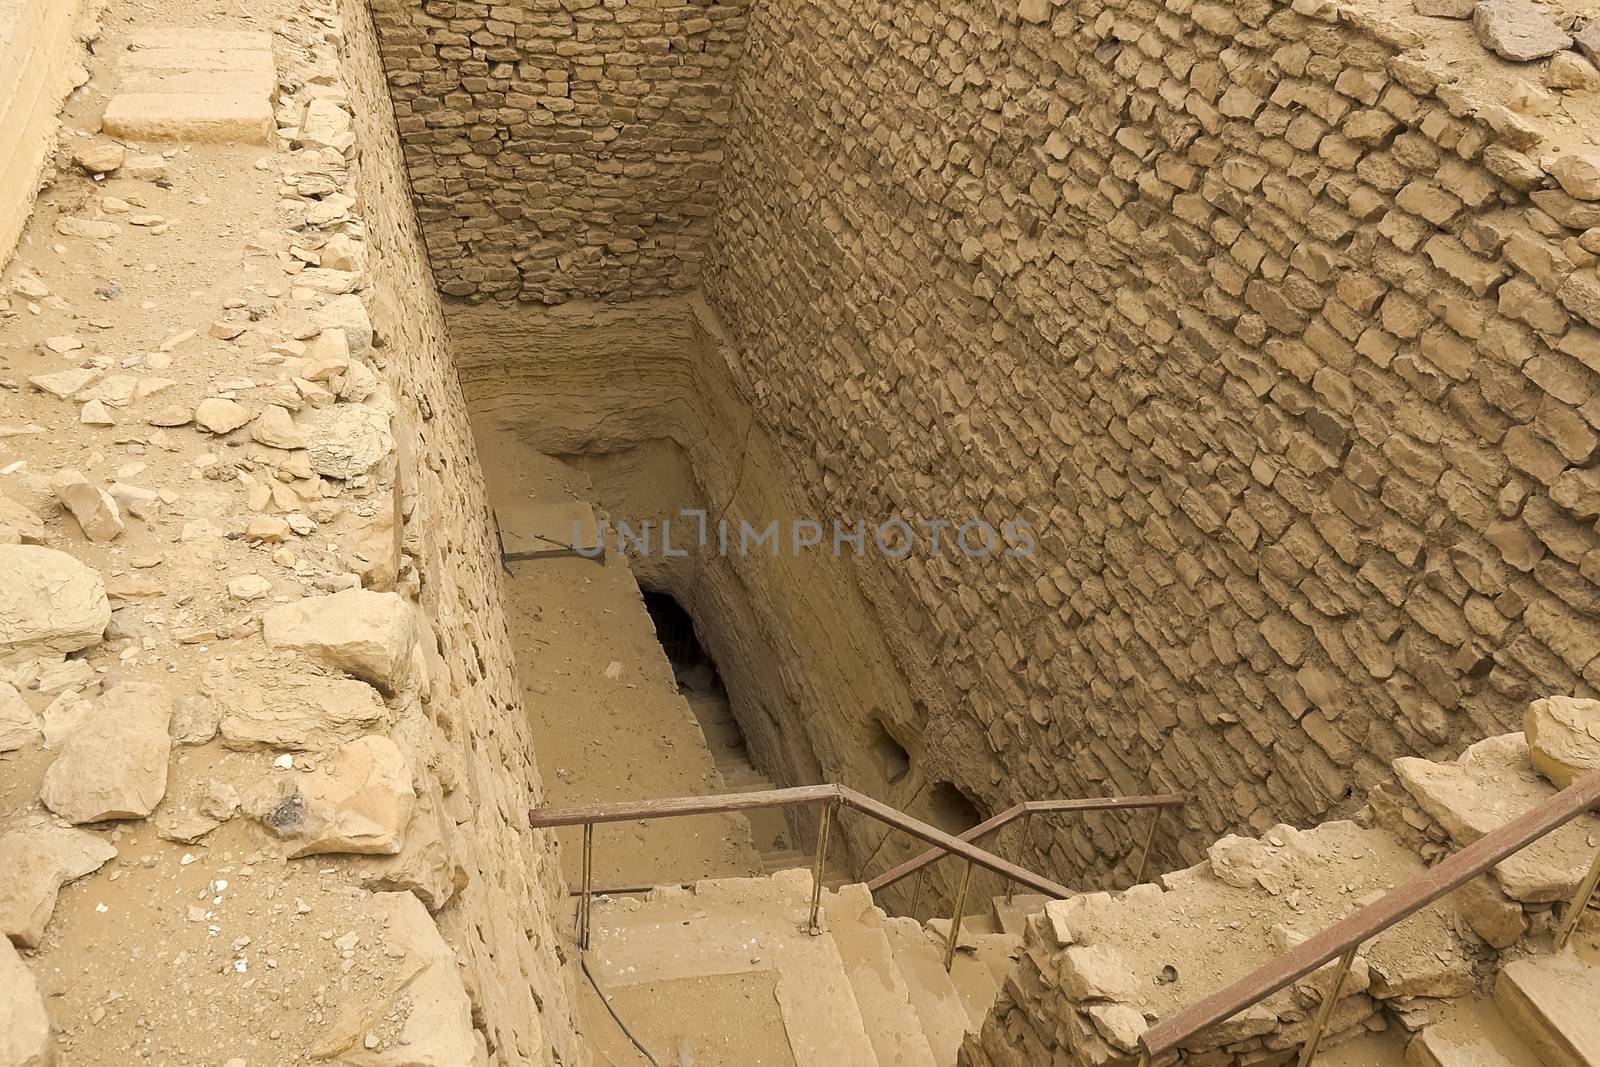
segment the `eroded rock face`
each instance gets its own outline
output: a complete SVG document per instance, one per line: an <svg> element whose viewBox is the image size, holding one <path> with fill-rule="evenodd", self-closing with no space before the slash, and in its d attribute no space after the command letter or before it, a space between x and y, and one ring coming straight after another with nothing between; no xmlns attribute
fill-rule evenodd
<svg viewBox="0 0 1600 1067"><path fill-rule="evenodd" d="M0 1067L49 1067L53 1060L49 1018L32 973L8 940L0 937Z"/></svg>
<svg viewBox="0 0 1600 1067"><path fill-rule="evenodd" d="M418 632L411 605L399 594L353 589L326 596L309 598L270 609L262 619L263 638L270 647L300 650L324 665L370 682L391 695L403 689L409 676L412 651Z"/></svg>
<svg viewBox="0 0 1600 1067"><path fill-rule="evenodd" d="M14 750L42 739L42 723L13 686L5 682L0 682L0 753Z"/></svg>
<svg viewBox="0 0 1600 1067"><path fill-rule="evenodd" d="M385 725L389 712L378 693L367 682L305 675L291 676L268 689L231 675L219 675L207 680L204 693L223 711L219 726L224 745L230 749L323 750L351 741Z"/></svg>
<svg viewBox="0 0 1600 1067"><path fill-rule="evenodd" d="M331 1037L313 1053L316 1059L369 1067L460 1067L477 1062L470 1006L453 954L420 902L409 893L379 893L372 900L386 920L385 953L403 960L399 973L415 976L391 988L381 1000L349 1009ZM363 1049L363 1039L372 1018L402 1016L398 1038L388 1048L372 1050Z"/></svg>
<svg viewBox="0 0 1600 1067"><path fill-rule="evenodd" d="M1581 777L1600 770L1600 701L1566 697L1554 697L1533 702L1525 716L1524 729L1533 766L1559 788L1565 788Z"/></svg>
<svg viewBox="0 0 1600 1067"><path fill-rule="evenodd" d="M92 833L45 824L16 829L0 837L0 932L22 948L38 946L54 909L61 885L89 874L117 855L117 849Z"/></svg>
<svg viewBox="0 0 1600 1067"><path fill-rule="evenodd" d="M174 711L174 701L166 689L145 683L126 682L110 690L97 701L95 711L67 735L60 755L46 772L40 796L47 807L75 824L114 819L142 818L150 814L165 794L171 741L169 730Z"/></svg>
<svg viewBox="0 0 1600 1067"><path fill-rule="evenodd" d="M400 853L415 799L409 766L399 748L386 737L368 736L342 746L327 765L289 781L276 783L246 802L246 811L274 835L289 842L291 858L332 852L391 855Z"/></svg>
<svg viewBox="0 0 1600 1067"><path fill-rule="evenodd" d="M73 652L99 643L112 614L101 575L65 553L37 546L17 544L0 546L0 654L18 653Z"/></svg>

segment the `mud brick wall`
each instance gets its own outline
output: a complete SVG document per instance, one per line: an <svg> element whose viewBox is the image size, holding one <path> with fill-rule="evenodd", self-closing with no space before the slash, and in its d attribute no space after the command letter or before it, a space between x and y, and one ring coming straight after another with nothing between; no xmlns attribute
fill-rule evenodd
<svg viewBox="0 0 1600 1067"><path fill-rule="evenodd" d="M509 0L497 4L458 0L371 0L419 216L438 285L448 296L558 303L577 298L620 301L687 290L697 284L712 216L733 78L741 52L750 0Z"/></svg>
<svg viewBox="0 0 1600 1067"><path fill-rule="evenodd" d="M947 769L993 811L1012 799L1171 789L1191 794L1183 835L1163 837L1164 860L1193 862L1216 834L1349 811L1398 754L1437 754L1514 725L1532 695L1592 692L1600 677L1599 573L1600 280L1591 251L1600 205L1567 196L1543 167L1558 156L1533 120L1490 99L1514 80L1479 57L1490 78L1450 83L1465 67L1428 57L1434 40L1472 41L1466 25L1310 0L1195 3L1190 0L788 0L755 8L735 106L705 291L741 351L740 386L791 451L795 477L830 516L1028 517L1042 534L1036 559L878 561L861 571L899 648L917 650L944 705L982 725L981 743ZM1039 828L1026 857L1069 878L1135 851L1137 822Z"/></svg>

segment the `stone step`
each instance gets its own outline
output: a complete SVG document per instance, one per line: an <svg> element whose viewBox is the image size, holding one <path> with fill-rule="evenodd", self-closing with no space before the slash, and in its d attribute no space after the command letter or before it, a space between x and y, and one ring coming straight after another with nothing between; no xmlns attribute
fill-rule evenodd
<svg viewBox="0 0 1600 1067"><path fill-rule="evenodd" d="M1541 1060L1511 1029L1492 1001L1485 998L1460 998L1448 1004L1442 1011L1439 1020L1427 1026L1408 1045L1405 1055L1406 1067L1541 1067Z"/></svg>
<svg viewBox="0 0 1600 1067"><path fill-rule="evenodd" d="M914 919L899 917L886 920L885 928L897 966L907 986L909 999L921 1020L923 1029L936 1063L942 1065L954 1064L959 1048L970 1025L964 1000L943 965L943 943Z"/></svg>
<svg viewBox="0 0 1600 1067"><path fill-rule="evenodd" d="M1600 962L1592 952L1569 952L1559 956L1539 956L1513 962L1503 967L1494 985L1494 1002L1508 1024L1538 1055L1547 1067L1600 1067Z"/></svg>
<svg viewBox="0 0 1600 1067"><path fill-rule="evenodd" d="M938 1067L916 1010L911 1003L908 986L897 964L885 930L886 920L883 912L876 907L864 885L854 883L825 898L828 931L837 946L880 1067Z"/></svg>
<svg viewBox="0 0 1600 1067"><path fill-rule="evenodd" d="M226 91L226 75L219 75L214 92L177 94L159 93L124 93L111 98L102 121L102 129L107 135L138 142L160 142L239 143L269 145L275 143L276 129L274 112L269 97L260 93Z"/></svg>
<svg viewBox="0 0 1600 1067"><path fill-rule="evenodd" d="M1010 934L1020 937L1024 934L1027 920L1030 916L1043 912L1050 898L1040 894L1016 893L1009 901L1004 895L994 897L992 901L993 912L999 932Z"/></svg>

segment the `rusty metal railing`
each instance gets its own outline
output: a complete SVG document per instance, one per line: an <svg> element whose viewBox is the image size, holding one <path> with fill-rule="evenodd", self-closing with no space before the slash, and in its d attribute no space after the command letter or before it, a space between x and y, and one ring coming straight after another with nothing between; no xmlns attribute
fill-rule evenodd
<svg viewBox="0 0 1600 1067"><path fill-rule="evenodd" d="M968 862L968 879L973 867L981 867L1058 900L1071 896L1073 891L845 786L829 784L726 795L671 798L559 808L541 808L530 811L529 824L532 828L582 826L582 889L579 894L578 929L579 947L588 950L593 882L594 829L597 824L817 804L821 806L813 868L813 883L809 927L812 935L820 934L819 913L827 849L835 812L842 804L932 845L938 852L959 855ZM953 923L946 954L948 968L959 923Z"/></svg>
<svg viewBox="0 0 1600 1067"><path fill-rule="evenodd" d="M1600 804L1600 773L1596 771L1405 883L1380 900L1332 926L1236 982L1146 1030L1140 1039L1140 1067L1149 1067L1156 1058L1171 1053L1196 1034L1226 1020L1337 958L1339 963L1331 989L1325 994L1300 1058L1300 1067L1309 1067L1316 1054L1333 1007L1358 950L1364 942L1477 877L1491 867ZM1589 871L1580 882L1555 937L1558 952L1568 944L1600 883L1600 855L1598 851Z"/></svg>
<svg viewBox="0 0 1600 1067"><path fill-rule="evenodd" d="M1037 801L1026 801L1013 806L959 835L962 841L976 842L1020 819L1025 825L1032 815L1069 812L1076 813L1125 810L1155 809L1142 846L1134 884L1143 881L1151 847L1164 808L1184 806L1185 798L1176 794L1158 795ZM935 847L885 872L867 883L870 891L876 893L914 874L919 874L948 854ZM945 952L945 963L947 970L952 964L973 872L973 865L969 862L963 871L958 890ZM1007 881L1007 897L1010 901L1015 882ZM918 895L913 892L913 908Z"/></svg>

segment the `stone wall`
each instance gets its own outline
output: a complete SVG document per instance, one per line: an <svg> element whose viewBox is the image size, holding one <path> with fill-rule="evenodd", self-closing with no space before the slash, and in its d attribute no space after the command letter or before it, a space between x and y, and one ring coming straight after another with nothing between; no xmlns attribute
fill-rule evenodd
<svg viewBox="0 0 1600 1067"><path fill-rule="evenodd" d="M31 210L58 125L58 111L65 95L85 78L76 32L95 3L86 7L75 0L5 0L0 3L0 268L8 261Z"/></svg>
<svg viewBox="0 0 1600 1067"><path fill-rule="evenodd" d="M697 283L713 214L733 75L742 50L749 0L627 0L560 4L522 0L492 3L464 0L372 0L382 51L423 231L439 285L449 296L557 303L577 298L619 301L688 290Z"/></svg>
<svg viewBox="0 0 1600 1067"><path fill-rule="evenodd" d="M444 847L467 874L459 894L435 916L441 932L455 951L472 1004L474 1025L487 1036L492 1062L502 1064L576 1064L582 1062L574 1033L570 973L557 938L566 892L552 836L527 830L527 811L543 798L506 627L484 485L447 341L443 311L428 274L384 89L371 21L362 0L340 0L343 70L356 120L360 188L370 260L372 318L395 401L405 555L413 570L401 574L401 585L415 588L435 646L429 657L433 691L434 754L428 772L437 783L447 819Z"/></svg>
<svg viewBox="0 0 1600 1067"><path fill-rule="evenodd" d="M1515 67L1486 55L1466 23L1312 0L1205 3L1142 0L793 1L756 7L736 98L705 291L740 349L735 383L784 452L789 477L829 515L1032 521L1042 544L1035 559L866 561L856 568L903 668L928 695L924 737L973 722L981 741L933 755L936 768L994 810L1017 798L1173 789L1190 794L1181 838L1164 835L1165 860L1193 861L1218 833L1348 812L1398 755L1435 755L1512 725L1533 693L1591 693L1600 677L1596 449L1600 442L1600 287L1593 229L1600 221L1592 153L1566 120L1595 114L1591 65L1577 55ZM1037 828L1027 858L1069 878L1136 851L1130 822Z"/></svg>

